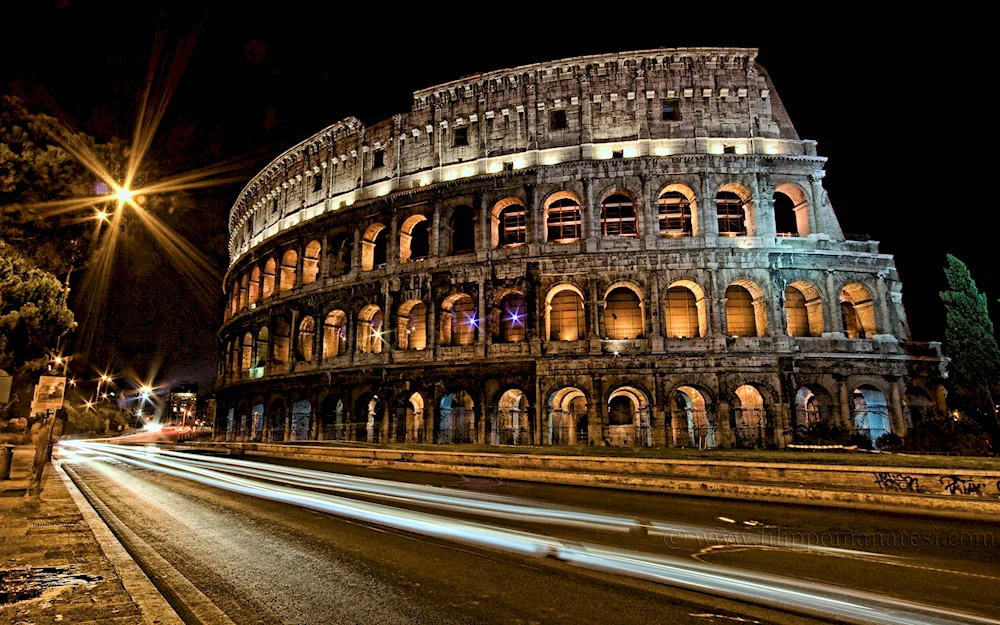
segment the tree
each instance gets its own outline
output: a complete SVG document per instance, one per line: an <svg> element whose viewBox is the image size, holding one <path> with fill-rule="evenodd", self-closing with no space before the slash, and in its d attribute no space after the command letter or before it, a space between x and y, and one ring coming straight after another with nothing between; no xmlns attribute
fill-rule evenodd
<svg viewBox="0 0 1000 625"><path fill-rule="evenodd" d="M952 397L955 407L974 417L995 432L1000 425L994 400L1000 378L1000 353L989 313L985 294L980 293L966 265L956 257L948 254L945 275L949 289L941 292L940 296L946 310L945 352L951 358L950 369Z"/></svg>
<svg viewBox="0 0 1000 625"><path fill-rule="evenodd" d="M13 372L15 390L19 391L32 382L38 374L44 371L49 360L49 353L54 350L59 339L77 326L73 314L66 305L63 286L55 276L38 268L30 261L0 240L0 368ZM15 391L10 405L0 407L0 415L4 415L17 396Z"/></svg>

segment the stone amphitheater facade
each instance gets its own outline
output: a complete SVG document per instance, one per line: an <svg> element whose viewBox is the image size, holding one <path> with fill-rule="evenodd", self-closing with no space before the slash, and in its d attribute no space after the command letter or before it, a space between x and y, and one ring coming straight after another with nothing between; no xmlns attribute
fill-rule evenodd
<svg viewBox="0 0 1000 625"><path fill-rule="evenodd" d="M573 58L475 75L414 93L410 111L368 127L354 117L337 122L282 154L248 183L233 207L229 220L231 264L225 282L228 303L220 336L217 435L232 440L351 440L437 443L643 445L713 448L785 446L816 422L842 423L876 438L887 431L903 434L916 417L944 409L943 360L937 343L914 343L909 336L895 261L864 237L844 236L823 185L825 162L814 141L800 139L753 48L691 48L651 50Z"/></svg>

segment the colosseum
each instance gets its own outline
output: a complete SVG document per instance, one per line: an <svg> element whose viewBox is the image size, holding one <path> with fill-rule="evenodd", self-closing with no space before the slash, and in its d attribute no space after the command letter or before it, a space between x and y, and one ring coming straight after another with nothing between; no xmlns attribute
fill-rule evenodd
<svg viewBox="0 0 1000 625"><path fill-rule="evenodd" d="M411 110L368 127L353 116L330 126L282 154L248 183L231 210L225 321L220 330L217 436L231 440L332 440L452 444L669 446L706 448L781 447L795 442L812 423L840 423L874 440L888 431L903 435L916 418L944 409L944 364L939 344L910 341L895 262L867 237L844 235L823 185L825 162L814 141L800 139L754 48L688 48L651 50L572 58L474 75L413 93Z"/></svg>

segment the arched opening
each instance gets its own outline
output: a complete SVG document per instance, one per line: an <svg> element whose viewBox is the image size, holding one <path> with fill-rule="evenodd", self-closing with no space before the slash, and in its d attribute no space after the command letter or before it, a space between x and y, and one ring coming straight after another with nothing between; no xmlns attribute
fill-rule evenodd
<svg viewBox="0 0 1000 625"><path fill-rule="evenodd" d="M552 288L547 295L546 310L546 318L547 334L549 341L574 341L586 339L584 308L584 301L582 292L575 285L563 284Z"/></svg>
<svg viewBox="0 0 1000 625"><path fill-rule="evenodd" d="M252 410L250 422L250 441L262 441L264 423L264 407L263 403L256 403L252 406Z"/></svg>
<svg viewBox="0 0 1000 625"><path fill-rule="evenodd" d="M376 223L369 226L362 237L361 269L364 271L370 271L378 267L384 266L387 261L387 231L384 224Z"/></svg>
<svg viewBox="0 0 1000 625"><path fill-rule="evenodd" d="M381 310L377 305L370 304L363 308L358 317L357 348L358 353L382 353L384 344L383 315Z"/></svg>
<svg viewBox="0 0 1000 625"><path fill-rule="evenodd" d="M494 415L486 427L487 444L500 445L525 445L532 444L533 440L530 426L531 422L531 412L526 394L518 389L510 389L503 393L497 403Z"/></svg>
<svg viewBox="0 0 1000 625"><path fill-rule="evenodd" d="M606 198L601 204L601 212L602 234L608 237L623 237L634 238L639 234L634 201L628 195L617 193Z"/></svg>
<svg viewBox="0 0 1000 625"><path fill-rule="evenodd" d="M280 292L285 292L294 288L296 284L297 254L294 250L288 249L282 257L281 272L279 286Z"/></svg>
<svg viewBox="0 0 1000 625"><path fill-rule="evenodd" d="M735 440L734 447L746 449L761 448L769 439L767 430L768 426L762 394L752 385L742 385L734 392L731 414L731 425Z"/></svg>
<svg viewBox="0 0 1000 625"><path fill-rule="evenodd" d="M773 197L776 231L779 236L796 237L806 237L810 234L809 211L809 205L804 191L796 185L791 183L784 183L777 187Z"/></svg>
<svg viewBox="0 0 1000 625"><path fill-rule="evenodd" d="M227 310L228 308L228 315L230 318L236 315L238 311L239 297L237 283L234 281L231 286L232 290L228 303Z"/></svg>
<svg viewBox="0 0 1000 625"><path fill-rule="evenodd" d="M727 184L716 194L716 205L719 235L726 237L745 236L752 233L750 222L750 194L742 185L734 184Z"/></svg>
<svg viewBox="0 0 1000 625"><path fill-rule="evenodd" d="M242 344L241 357L241 370L245 373L249 373L250 368L253 366L254 340L253 335L249 332L244 335Z"/></svg>
<svg viewBox="0 0 1000 625"><path fill-rule="evenodd" d="M439 341L442 346L457 346L472 345L476 340L480 322L477 316L477 312L471 296L459 292L448 297L442 304L442 313L439 319L440 330Z"/></svg>
<svg viewBox="0 0 1000 625"><path fill-rule="evenodd" d="M818 289L812 284L802 281L796 281L789 284L784 291L786 323L788 336L793 337L817 337L822 336L824 329L822 301Z"/></svg>
<svg viewBox="0 0 1000 625"><path fill-rule="evenodd" d="M231 379L238 380L240 376L241 353L240 340L238 337L233 339L227 348L228 361L230 369Z"/></svg>
<svg viewBox="0 0 1000 625"><path fill-rule="evenodd" d="M333 238L329 246L329 252L331 260L330 266L330 270L333 276L336 277L348 274L351 270L353 244L353 240L348 234L342 233Z"/></svg>
<svg viewBox="0 0 1000 625"><path fill-rule="evenodd" d="M521 293L513 292L504 296L499 303L499 315L498 334L495 338L496 342L509 343L518 343L525 340L526 311L526 305L524 297Z"/></svg>
<svg viewBox="0 0 1000 625"><path fill-rule="evenodd" d="M255 266L252 270L249 279L248 304L252 306L257 302L260 297L261 277L261 272L259 267Z"/></svg>
<svg viewBox="0 0 1000 625"><path fill-rule="evenodd" d="M860 284L852 283L843 287L840 294L840 306L845 336L849 338L873 338L877 333L874 302L868 290Z"/></svg>
<svg viewBox="0 0 1000 625"><path fill-rule="evenodd" d="M321 245L319 241L313 240L305 248L303 260L303 277L302 275L303 284L309 284L315 282L318 276L321 250Z"/></svg>
<svg viewBox="0 0 1000 625"><path fill-rule="evenodd" d="M268 362L269 332L268 327L262 327L257 338L255 367L264 367Z"/></svg>
<svg viewBox="0 0 1000 625"><path fill-rule="evenodd" d="M241 280L240 284L239 295L239 309L242 310L246 308L248 304L248 276L244 275Z"/></svg>
<svg viewBox="0 0 1000 625"><path fill-rule="evenodd" d="M548 417L544 434L544 443L552 445L583 444L589 444L589 426L587 397L583 391L574 387L565 387L554 392L550 397L548 404Z"/></svg>
<svg viewBox="0 0 1000 625"><path fill-rule="evenodd" d="M852 395L853 401L853 418L855 427L858 433L871 441L873 450L878 448L877 442L879 437L891 432L891 427L888 404L884 394L875 387L868 385L862 385L855 389Z"/></svg>
<svg viewBox="0 0 1000 625"><path fill-rule="evenodd" d="M674 184L666 187L661 193L657 201L658 206L659 228L660 236L672 238L693 236L695 232L695 217L696 205L693 192L684 185Z"/></svg>
<svg viewBox="0 0 1000 625"><path fill-rule="evenodd" d="M733 284L725 290L727 326L727 334L733 337L756 336L761 335L757 323L753 297L748 289L741 285Z"/></svg>
<svg viewBox="0 0 1000 625"><path fill-rule="evenodd" d="M926 392L920 388L912 387L907 389L904 398L904 418L909 426L915 426L919 427L922 423L934 415L934 404Z"/></svg>
<svg viewBox="0 0 1000 625"><path fill-rule="evenodd" d="M545 208L546 222L546 241L560 243L568 243L579 240L582 236L582 215L579 201L573 194L566 192L561 192L552 196L548 201Z"/></svg>
<svg viewBox="0 0 1000 625"><path fill-rule="evenodd" d="M274 349L273 355L276 362L282 364L286 364L289 362L290 342L290 325L285 319L279 318L276 322L275 326Z"/></svg>
<svg viewBox="0 0 1000 625"><path fill-rule="evenodd" d="M522 202L515 198L506 198L496 203L491 210L490 233L492 247L515 246L525 243L527 238L527 212Z"/></svg>
<svg viewBox="0 0 1000 625"><path fill-rule="evenodd" d="M402 224L400 228L400 263L406 263L426 259L430 254L429 221L425 215L415 214L408 217Z"/></svg>
<svg viewBox="0 0 1000 625"><path fill-rule="evenodd" d="M401 350L425 350L427 343L427 308L421 300L410 300L400 305L398 309L397 332L397 344Z"/></svg>
<svg viewBox="0 0 1000 625"><path fill-rule="evenodd" d="M285 440L286 424L286 408L283 401L279 399L275 399L272 403L267 415L266 414L268 440L274 442L281 442Z"/></svg>
<svg viewBox="0 0 1000 625"><path fill-rule="evenodd" d="M302 398L295 402L292 407L290 427L290 441L298 441L309 440L310 424L312 408L309 399Z"/></svg>
<svg viewBox="0 0 1000 625"><path fill-rule="evenodd" d="M384 410L383 405L377 394L365 393L360 396L356 403L354 421L349 431L349 439L364 442L378 442L381 434L381 421Z"/></svg>
<svg viewBox="0 0 1000 625"><path fill-rule="evenodd" d="M476 240L475 231L475 212L471 207L465 206L458 206L453 211L451 221L451 255L457 255L475 252L475 244Z"/></svg>
<svg viewBox="0 0 1000 625"><path fill-rule="evenodd" d="M274 295L276 274L276 263L274 258L270 258L265 264L263 275L261 298L263 299Z"/></svg>
<svg viewBox="0 0 1000 625"><path fill-rule="evenodd" d="M644 322L642 306L639 296L633 289L626 286L622 286L613 289L606 295L604 317L606 338L623 340L628 339L642 338L644 334Z"/></svg>
<svg viewBox="0 0 1000 625"><path fill-rule="evenodd" d="M672 415L673 440L675 446L702 449L714 449L717 445L717 435L715 427L709 417L708 408L708 401L705 394L692 386L679 386L675 394Z"/></svg>
<svg viewBox="0 0 1000 625"><path fill-rule="evenodd" d="M340 398L330 395L325 398L320 406L320 414L322 434L324 440L345 440L344 407L344 403Z"/></svg>
<svg viewBox="0 0 1000 625"><path fill-rule="evenodd" d="M340 310L334 310L327 314L324 324L323 337L323 358L326 359L332 358L346 354L347 349L346 332L347 319L345 313Z"/></svg>
<svg viewBox="0 0 1000 625"><path fill-rule="evenodd" d="M475 439L475 409L473 399L466 391L457 391L444 396L441 401L436 432L436 442L440 444L461 443L472 443Z"/></svg>
<svg viewBox="0 0 1000 625"><path fill-rule="evenodd" d="M306 316L301 320L298 332L297 353L298 360L307 362L312 361L314 349L315 331L315 322L314 318L310 316Z"/></svg>
<svg viewBox="0 0 1000 625"><path fill-rule="evenodd" d="M836 422L836 411L833 399L829 393L821 386L812 384L800 387L795 396L795 418L794 427L796 438L802 438L802 434L820 424L832 424Z"/></svg>
<svg viewBox="0 0 1000 625"><path fill-rule="evenodd" d="M673 283L668 289L666 295L665 321L667 338L683 338L704 337L707 333L707 313L704 292L699 285L691 281L684 280Z"/></svg>
<svg viewBox="0 0 1000 625"><path fill-rule="evenodd" d="M414 392L400 400L396 411L395 420L392 427L395 442L404 442L419 443L423 442L424 422L424 410L425 404L423 396L419 392Z"/></svg>
<svg viewBox="0 0 1000 625"><path fill-rule="evenodd" d="M620 446L651 446L651 437L649 411L649 402L644 392L634 387L624 386L616 389L609 395L608 404L608 439L611 445Z"/></svg>

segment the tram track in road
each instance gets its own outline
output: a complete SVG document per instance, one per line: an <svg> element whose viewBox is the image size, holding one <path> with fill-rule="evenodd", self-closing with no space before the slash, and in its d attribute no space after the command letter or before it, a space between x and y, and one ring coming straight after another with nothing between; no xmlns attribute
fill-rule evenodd
<svg viewBox="0 0 1000 625"><path fill-rule="evenodd" d="M72 449L112 457L131 465L247 495L277 501L399 531L527 557L553 559L571 567L595 571L602 574L642 580L828 620L880 623L898 625L922 623L999 623L991 619L844 588L689 561L683 559L589 543L568 541L547 535L457 519L391 505L344 497L344 490L371 496L374 486L371 480L345 479L334 474L256 466L252 463L205 457L192 458L184 454L93 443L74 443ZM565 514L574 523L601 524L610 531L630 531L638 520L612 515L571 516L573 511L545 509L508 498L498 502L489 497L462 495L414 485L382 484L376 493L397 504L405 500L451 508L470 505L482 516L532 515L544 522L559 521L558 514ZM321 492L323 488L339 490L339 495ZM271 479L263 479L260 472L272 472ZM321 490L305 488L308 481Z"/></svg>

